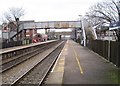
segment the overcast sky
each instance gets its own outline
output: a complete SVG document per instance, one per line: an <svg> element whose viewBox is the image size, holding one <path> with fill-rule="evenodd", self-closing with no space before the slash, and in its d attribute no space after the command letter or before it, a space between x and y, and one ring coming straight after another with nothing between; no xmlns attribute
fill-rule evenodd
<svg viewBox="0 0 120 86"><path fill-rule="evenodd" d="M23 20L27 20L44 21L59 21L64 20L62 21L66 20L64 21L71 20L77 20L79 18L78 15L85 15L85 12L87 12L89 7L94 4L98 2L104 1L102 0L0 0L0 20L2 16L5 11L8 11L9 8L14 7L21 7L25 9L25 15L20 19Z"/></svg>

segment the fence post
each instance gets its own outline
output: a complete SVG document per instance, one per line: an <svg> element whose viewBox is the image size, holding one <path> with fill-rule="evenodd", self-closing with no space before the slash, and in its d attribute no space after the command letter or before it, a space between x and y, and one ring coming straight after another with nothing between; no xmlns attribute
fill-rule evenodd
<svg viewBox="0 0 120 86"><path fill-rule="evenodd" d="M119 54L120 50L120 42L118 42L118 50L117 61L117 66L120 67L120 52Z"/></svg>
<svg viewBox="0 0 120 86"><path fill-rule="evenodd" d="M110 61L110 39L108 42L108 61Z"/></svg>
<svg viewBox="0 0 120 86"><path fill-rule="evenodd" d="M119 53L118 58L118 67L120 67L120 43L119 41L118 50L119 48L118 53Z"/></svg>

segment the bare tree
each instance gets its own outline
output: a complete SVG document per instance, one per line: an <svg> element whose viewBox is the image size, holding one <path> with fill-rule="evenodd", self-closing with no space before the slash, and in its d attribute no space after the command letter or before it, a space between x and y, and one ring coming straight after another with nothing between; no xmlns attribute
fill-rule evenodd
<svg viewBox="0 0 120 86"><path fill-rule="evenodd" d="M94 26L95 25L100 25L101 23L101 25L105 23L110 23L120 21L120 0L111 0L109 1L98 3L90 8L90 11L86 14L90 23ZM119 42L120 40L120 30L118 29L119 30L115 30L118 40Z"/></svg>
<svg viewBox="0 0 120 86"><path fill-rule="evenodd" d="M8 12L5 12L4 15L6 19L8 22L13 21L17 22L16 23L17 31L17 40L19 40L18 34L19 36L18 32L19 34L19 27L20 23L19 25L19 19L23 16L24 16L25 11L24 10L23 8L17 8L14 7L10 8Z"/></svg>
<svg viewBox="0 0 120 86"><path fill-rule="evenodd" d="M25 11L24 10L23 8L19 8L11 7L13 8L9 8L9 11L4 13L4 15L7 21L12 21L10 20L15 21L16 21L17 17L18 18L20 19L23 15L24 16Z"/></svg>

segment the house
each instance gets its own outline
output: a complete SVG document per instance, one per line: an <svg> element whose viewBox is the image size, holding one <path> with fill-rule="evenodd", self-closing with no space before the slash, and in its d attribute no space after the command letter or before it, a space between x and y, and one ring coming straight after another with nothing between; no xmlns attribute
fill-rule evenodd
<svg viewBox="0 0 120 86"><path fill-rule="evenodd" d="M34 34L37 34L37 29L36 29L34 20L30 20L32 21L22 21L23 28L24 32L24 38L30 39L33 38Z"/></svg>
<svg viewBox="0 0 120 86"><path fill-rule="evenodd" d="M102 40L108 40L115 41L116 39L116 35L115 31L112 30L112 31L109 30L109 26L103 26L99 27L94 29L96 29L97 39Z"/></svg>
<svg viewBox="0 0 120 86"><path fill-rule="evenodd" d="M17 40L17 36L18 34L18 39L21 40L28 39L32 40L32 39L35 33L36 35L37 33L37 29L35 28L35 24L34 20L30 21L20 21L19 20L18 27L19 28L17 33L17 26L15 21L12 21L8 23L3 23L2 26L2 31L3 39L9 41L16 41Z"/></svg>
<svg viewBox="0 0 120 86"><path fill-rule="evenodd" d="M117 41L119 41L120 43L120 21L117 22L111 23L110 24L110 29L108 30L112 31L116 31L116 35Z"/></svg>

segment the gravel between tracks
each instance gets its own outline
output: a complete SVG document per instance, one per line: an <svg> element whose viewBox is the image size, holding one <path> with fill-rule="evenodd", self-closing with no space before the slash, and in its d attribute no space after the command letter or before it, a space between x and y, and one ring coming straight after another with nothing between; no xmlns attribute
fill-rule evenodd
<svg viewBox="0 0 120 86"><path fill-rule="evenodd" d="M25 73L26 71L30 69L35 65L41 61L41 59L43 59L45 57L59 45L58 43L57 45L49 49L42 53L41 53L38 55L26 61L21 64L17 65L17 66L1 74L0 73L0 78L2 75L2 84L11 84L12 83L21 76L21 74Z"/></svg>
<svg viewBox="0 0 120 86"><path fill-rule="evenodd" d="M40 53L41 53L46 50L52 47L53 45L53 43L51 44L49 44L45 46L42 45L39 49L39 46L38 48L33 50L34 51L27 52L23 54L22 54L16 58L17 57L13 57L5 60L3 60L8 62L2 64L2 70L0 72L3 72L9 69L11 69L11 67L15 67L13 66L17 65L22 62L28 59L29 59L34 56ZM54 42L54 45L56 45L57 41L55 44ZM10 61L8 61L9 59ZM12 60L10 60L10 59L11 59ZM0 64L0 66L1 66L1 65Z"/></svg>
<svg viewBox="0 0 120 86"><path fill-rule="evenodd" d="M60 52L63 47L63 43L60 47L59 45L59 48L58 48L53 52L45 59L39 64L31 71L26 75L24 75L26 76L22 78L16 85L18 86L18 84L20 84L25 85L23 84L27 85L26 84L32 85L30 84L34 85L32 84L36 85L34 84L39 84L39 83L43 78L43 77L46 73L46 72L55 59L56 59Z"/></svg>

